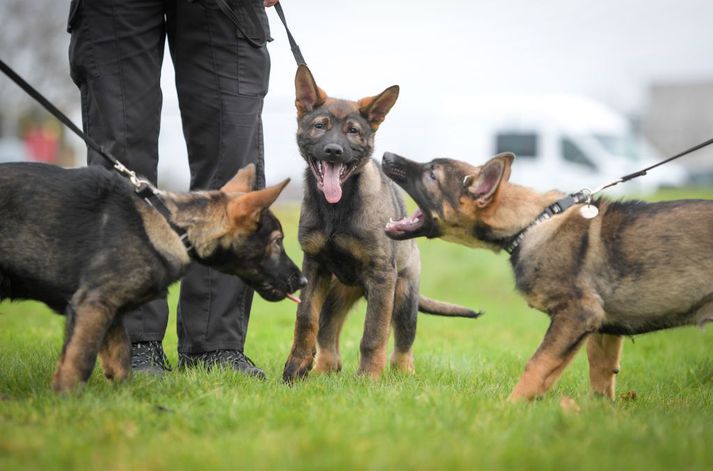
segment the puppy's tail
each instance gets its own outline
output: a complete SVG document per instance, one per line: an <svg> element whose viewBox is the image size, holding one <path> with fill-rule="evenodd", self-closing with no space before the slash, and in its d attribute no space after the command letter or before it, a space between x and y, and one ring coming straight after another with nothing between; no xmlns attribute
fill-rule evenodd
<svg viewBox="0 0 713 471"><path fill-rule="evenodd" d="M452 317L477 318L482 315L482 312L472 310L458 305L434 300L423 296L419 296L418 310L423 313L433 315Z"/></svg>

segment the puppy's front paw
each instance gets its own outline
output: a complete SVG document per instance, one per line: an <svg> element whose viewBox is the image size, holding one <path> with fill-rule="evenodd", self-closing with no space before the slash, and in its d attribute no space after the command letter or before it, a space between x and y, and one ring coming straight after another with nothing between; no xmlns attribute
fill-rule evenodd
<svg viewBox="0 0 713 471"><path fill-rule="evenodd" d="M69 372L58 369L54 374L52 383L52 387L54 391L60 394L69 394L78 390L82 384L78 376L72 372Z"/></svg>
<svg viewBox="0 0 713 471"><path fill-rule="evenodd" d="M283 374L283 382L292 385L298 379L306 378L312 368L313 360L313 356L305 357L299 357L291 355L288 359L284 367Z"/></svg>

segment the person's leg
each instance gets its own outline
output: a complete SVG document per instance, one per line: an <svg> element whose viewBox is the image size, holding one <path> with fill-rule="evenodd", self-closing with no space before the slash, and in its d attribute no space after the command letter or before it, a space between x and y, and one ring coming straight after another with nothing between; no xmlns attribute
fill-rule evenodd
<svg viewBox="0 0 713 471"><path fill-rule="evenodd" d="M258 187L264 187L263 145L261 115L264 97L267 91L270 63L266 47L254 48L236 34L236 29L225 15L211 2L191 2L178 0L175 4L175 12L167 14L168 36L176 73L176 81L184 133L188 148L192 190L219 188L247 163L256 163ZM231 362L233 358L213 355L205 356L207 352L242 352L246 337L253 292L236 277L223 274L199 264L193 264L183 279L178 310L179 355L188 364L197 359L207 364ZM242 361L238 369L261 376L263 372ZM237 1L230 4L237 8ZM253 0L257 6L261 1Z"/></svg>
<svg viewBox="0 0 713 471"><path fill-rule="evenodd" d="M84 131L126 166L156 183L158 156L158 138L162 97L160 86L160 75L165 39L164 0L128 0L122 1L94 0L79 2L75 13L70 22L71 38L69 53L71 75L80 90ZM152 369L153 357L164 359L162 350L158 352L167 325L168 313L166 301L162 299L147 304L141 308L125 315L124 320L130 340L134 343L134 353L138 353L150 361L137 363L135 357L131 363L138 369ZM91 149L88 154L88 164L112 167L101 155ZM148 345L135 345L141 342L152 342Z"/></svg>

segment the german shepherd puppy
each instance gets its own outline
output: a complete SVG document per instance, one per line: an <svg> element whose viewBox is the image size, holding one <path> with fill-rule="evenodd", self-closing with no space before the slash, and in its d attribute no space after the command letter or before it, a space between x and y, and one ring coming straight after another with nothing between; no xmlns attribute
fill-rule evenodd
<svg viewBox="0 0 713 471"><path fill-rule="evenodd" d="M542 343L528 363L524 373L511 395L511 400L528 400L544 394L555 382L586 339L592 392L614 399L615 376L619 371L623 337L683 325L700 325L713 320L713 201L689 200L649 203L637 201L615 202L599 199L592 203L600 214L587 220L580 211L584 205L576 204L560 213L532 224L549 206L567 196L559 192L539 193L508 181L514 156L508 153L498 155L479 167L448 159L437 159L423 165L386 152L383 158L384 171L411 195L420 208L412 218L388 224L386 230L390 237L400 240L421 236L438 237L467 246L510 251L517 287L530 306L549 314L551 323Z"/></svg>
<svg viewBox="0 0 713 471"><path fill-rule="evenodd" d="M255 170L253 165L244 168L220 190L177 194L165 192L160 196L172 213L172 224L185 230L194 248L191 256L165 218L137 195L125 179L103 168L93 167L69 170L45 164L15 163L0 166L0 298L40 300L58 313L67 315L65 344L53 379L53 389L62 392L72 390L90 377L98 353L106 377L123 381L130 373L129 342L122 323L122 313L164 294L171 283L179 279L192 259L227 273L239 276L267 300L277 301L305 285L306 281L283 249L281 224L268 209L289 181L253 192Z"/></svg>
<svg viewBox="0 0 713 471"><path fill-rule="evenodd" d="M359 298L365 297L368 303L358 373L377 378L385 367L387 342L391 325L394 329L395 347L390 363L401 371L414 372L412 346L415 336L417 311L450 316L477 317L477 313L464 308L419 297L420 258L415 242L397 243L387 238L382 228L393 214L405 214L404 205L396 187L383 174L378 164L371 159L375 133L398 97L399 87L393 86L376 96L354 101L329 98L316 84L308 67L300 66L296 75L296 102L298 121L297 142L302 156L307 163L304 195L299 224L299 241L304 252L303 272L309 281L302 294L304 301L298 307L293 345L283 373L283 380L289 383L307 375L312 366L317 343L315 371L332 372L341 370L338 338L347 312Z"/></svg>

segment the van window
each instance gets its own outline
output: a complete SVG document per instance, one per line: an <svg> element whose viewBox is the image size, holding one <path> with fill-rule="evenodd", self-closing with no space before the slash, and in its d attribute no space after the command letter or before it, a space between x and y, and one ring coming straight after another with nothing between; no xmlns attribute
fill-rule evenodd
<svg viewBox="0 0 713 471"><path fill-rule="evenodd" d="M610 154L618 156L623 156L636 161L640 155L640 144L633 135L625 134L623 135L594 135L594 137Z"/></svg>
<svg viewBox="0 0 713 471"><path fill-rule="evenodd" d="M566 161L585 166L593 170L597 169L596 165L592 162L579 146L567 138L561 138L561 149L563 157Z"/></svg>
<svg viewBox="0 0 713 471"><path fill-rule="evenodd" d="M510 132L503 132L496 135L495 149L495 153L510 152L514 153L519 158L535 158L538 154L538 136L534 133Z"/></svg>

